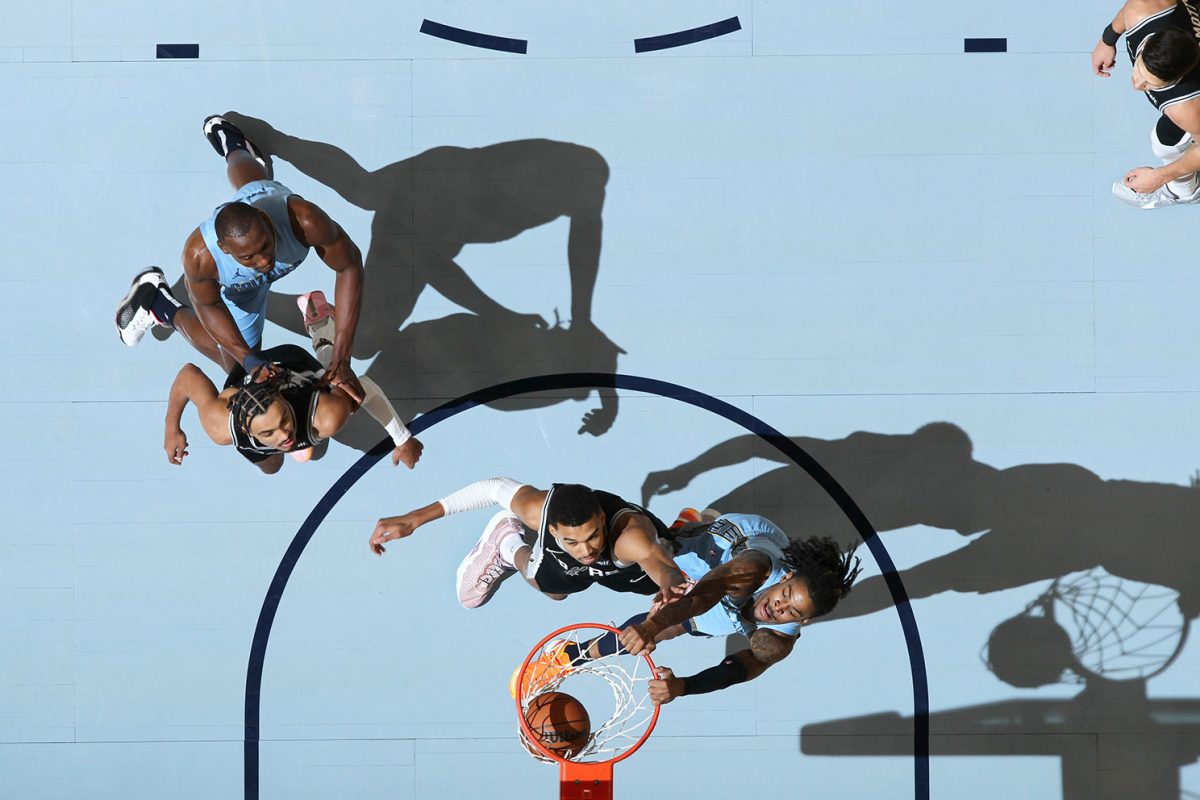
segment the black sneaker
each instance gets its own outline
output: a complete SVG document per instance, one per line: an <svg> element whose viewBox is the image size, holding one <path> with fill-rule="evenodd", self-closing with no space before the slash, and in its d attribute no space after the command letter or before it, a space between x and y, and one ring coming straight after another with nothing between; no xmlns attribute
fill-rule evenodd
<svg viewBox="0 0 1200 800"><path fill-rule="evenodd" d="M217 153L223 158L227 158L230 152L239 149L244 149L257 161L263 166L270 178L273 174L273 169L269 156L262 154L256 146L248 139L240 128L225 118L218 115L213 115L204 119L203 130L205 136Z"/></svg>
<svg viewBox="0 0 1200 800"><path fill-rule="evenodd" d="M115 325L121 341L129 347L135 346L149 329L155 325L156 321L150 309L156 294L166 287L165 275L159 267L151 267L135 276L129 290L117 306L115 317ZM175 302L168 289L165 293Z"/></svg>

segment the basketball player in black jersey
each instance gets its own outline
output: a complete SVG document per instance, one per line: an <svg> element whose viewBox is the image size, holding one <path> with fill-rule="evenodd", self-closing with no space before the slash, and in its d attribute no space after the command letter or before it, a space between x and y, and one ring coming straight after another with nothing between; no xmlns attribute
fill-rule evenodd
<svg viewBox="0 0 1200 800"><path fill-rule="evenodd" d="M465 608L475 608L489 601L502 580L518 571L533 587L557 601L597 583L615 591L650 595L684 582L684 577L661 541L671 538L668 528L648 511L615 495L576 484L554 485L547 491L506 478L493 478L472 484L436 502L402 515L378 520L369 543L376 555L384 553L384 543L411 535L419 526L448 515L498 505L503 509L490 520L479 540L458 568L458 600Z"/></svg>
<svg viewBox="0 0 1200 800"><path fill-rule="evenodd" d="M393 464L403 463L413 469L424 447L397 418L393 408L378 386L364 377L361 382L366 396L361 405L347 390L320 381L324 366L308 352L294 345L281 345L261 352L262 358L274 365L268 378L247 380L241 364L234 367L219 394L210 379L194 364L184 364L172 386L168 402L164 448L171 463L180 465L187 454L187 438L180 425L183 411L189 402L195 404L202 425L213 443L234 446L244 457L269 475L281 468L284 453L300 454L334 436L360 407L366 408L394 437Z"/></svg>
<svg viewBox="0 0 1200 800"><path fill-rule="evenodd" d="M1125 35L1128 54L1132 63L1132 86L1142 92L1162 114L1152 132L1151 142L1153 153L1164 162L1162 167L1137 167L1113 184L1113 195L1132 206L1147 209L1179 204L1200 202L1200 148L1192 146L1200 135L1200 39L1200 14L1193 0L1127 0L1103 34L1092 55L1093 74L1108 78L1116 59L1116 44L1121 34Z"/></svg>

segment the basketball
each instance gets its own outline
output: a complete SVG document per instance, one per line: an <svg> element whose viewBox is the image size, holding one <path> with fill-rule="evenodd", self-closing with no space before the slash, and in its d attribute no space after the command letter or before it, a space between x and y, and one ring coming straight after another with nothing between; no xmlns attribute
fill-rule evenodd
<svg viewBox="0 0 1200 800"><path fill-rule="evenodd" d="M529 703L525 713L531 732L535 739L554 754L568 758L580 752L587 744L590 734L590 721L586 709L575 697L561 692L548 692L537 697Z"/></svg>

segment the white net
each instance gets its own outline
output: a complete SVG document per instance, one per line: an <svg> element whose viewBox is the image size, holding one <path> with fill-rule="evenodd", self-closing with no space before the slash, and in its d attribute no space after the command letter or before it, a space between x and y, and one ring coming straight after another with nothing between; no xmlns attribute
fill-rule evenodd
<svg viewBox="0 0 1200 800"><path fill-rule="evenodd" d="M644 658L621 653L595 658L580 657L572 661L566 653L587 653L589 643L600 637L615 637L614 632L600 626L576 626L546 643L529 658L525 673L514 676L514 693L519 695L522 714L527 714L530 705L536 698L549 692L565 692L580 701L592 722L592 729L583 747L566 758L576 762L600 762L617 758L636 747L655 720L656 708L648 696L647 684L653 677L650 663ZM554 762L530 742L523 726L519 725L520 739L526 750L538 760ZM598 718L606 720L597 725Z"/></svg>

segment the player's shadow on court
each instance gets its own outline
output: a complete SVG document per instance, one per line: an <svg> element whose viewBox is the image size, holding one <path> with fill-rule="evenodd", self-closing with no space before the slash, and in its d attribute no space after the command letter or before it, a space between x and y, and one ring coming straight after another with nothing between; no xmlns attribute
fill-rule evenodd
<svg viewBox="0 0 1200 800"><path fill-rule="evenodd" d="M365 374L383 386L411 386L430 394L393 398L399 415L406 420L430 408L483 387L532 375L578 371L615 373L619 353L624 352L610 342L591 340L583 348L574 340L575 330L559 326L543 327L519 320L497 321L463 313L409 325L394 333ZM590 389L538 392L488 403L489 407L509 411L533 409L571 400L587 400ZM599 435L610 428L617 414L617 395L612 388L599 390L599 406L584 413L579 430ZM339 442L363 451L381 441L379 425L364 415L355 415L336 437Z"/></svg>
<svg viewBox="0 0 1200 800"><path fill-rule="evenodd" d="M227 116L266 152L332 189L353 205L373 212L370 246L365 255L366 284L355 344L355 358L378 357L367 372L403 409L406 418L446 400L496 382L537 375L548 364L566 366L568 371L615 371L620 349L592 322L592 302L601 251L602 213L609 168L597 151L575 144L539 139L506 142L479 148L438 147L376 170L363 169L349 154L332 144L306 140L280 132L261 120L230 112ZM561 326L527 310L551 305L521 269L513 269L512 281L527 286L521 311L507 308L485 294L455 260L466 244L501 242L562 217L569 218L569 231L563 247L571 284L570 323ZM420 295L428 286L469 312L404 327ZM579 431L599 435L608 430L617 414L616 393L605 389L599 407L585 414ZM272 322L303 335L294 295L271 292L268 317ZM365 448L379 440L377 429L366 435L360 424L337 438ZM503 407L525 408L557 401L549 395L537 401L512 402ZM560 392L560 399L579 396Z"/></svg>
<svg viewBox="0 0 1200 800"><path fill-rule="evenodd" d="M1182 796L1180 770L1200 757L1200 699L1147 697L1147 678L1169 668L1185 643L1188 623L1177 614L1164 613L1158 600L1138 614L1138 591L1122 591L1119 579L1106 587L1104 578L1095 590L1081 589L1086 601L1080 604L1080 586L1068 587L1065 597L1072 635L1049 614L1028 611L998 625L989 638L984 657L997 678L1022 690L1062 683L1082 683L1084 688L1070 699L1012 699L929 714L931 756L1059 757L1063 800L1090 798L1137 798L1141 800L1179 800ZM800 748L804 754L827 756L912 756L914 719L891 712L809 724L801 729ZM1094 614L1085 606L1097 600L1112 619L1086 619ZM1133 672L1129 679L1110 679L1103 672L1120 673Z"/></svg>
<svg viewBox="0 0 1200 800"><path fill-rule="evenodd" d="M1200 614L1200 534L1200 489L1182 485L1104 479L1075 464L1027 464L1001 470L973 459L971 441L963 430L949 423L932 423L911 434L895 435L859 432L835 441L798 436L792 440L820 463L853 498L880 534L917 525L943 529L973 540L958 549L902 571L901 576L909 597L915 600L948 592L988 593L1052 579L1097 566L1118 577L1171 588L1179 593L1179 608L1189 620ZM855 531L836 505L805 472L793 465L772 470L711 501L718 510L752 510L773 520L794 538L830 534L845 544L858 540ZM790 464L777 450L752 435L722 442L691 461L647 476L642 499L681 489L706 471L759 457ZM869 614L892 607L892 598L881 576L863 580L826 620Z"/></svg>
<svg viewBox="0 0 1200 800"><path fill-rule="evenodd" d="M1107 797L1176 800L1181 796L1179 770L1200 756L1200 700L1188 697L1147 699L1146 680L1172 666L1200 609L1196 564L1200 562L1200 488L1193 486L1104 479L1075 464L1032 464L1000 469L974 460L968 434L950 423L933 423L907 435L858 432L837 441L798 436L792 440L825 468L852 497L886 541L898 530L921 524L972 540L955 550L900 572L905 588L913 600L949 593L987 593L1053 580L1052 587L1020 615L998 627L990 638L986 659L994 675L1014 686L1031 689L1071 679L1085 688L1070 699L1019 699L931 713L930 745L933 756L1058 756L1061 760L1064 799ZM840 510L808 475L756 436L742 436L720 443L688 462L647 476L642 500L683 489L704 473L760 457L786 465L750 480L709 503L718 510L753 511L771 518L794 538L829 533L848 545L858 537ZM810 755L913 756L913 717L884 713L804 725L800 738L801 751ZM823 623L892 608L892 599L881 577L864 579ZM1057 617L1074 630L1069 636L1045 613L1054 603L1066 608ZM1121 661L1136 666L1129 679L1113 678ZM977 678L993 694L994 680L981 663ZM1091 575L1099 575L1097 588L1079 588ZM1090 669L1081 659L1091 650Z"/></svg>

